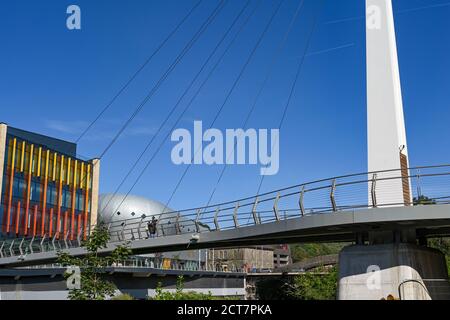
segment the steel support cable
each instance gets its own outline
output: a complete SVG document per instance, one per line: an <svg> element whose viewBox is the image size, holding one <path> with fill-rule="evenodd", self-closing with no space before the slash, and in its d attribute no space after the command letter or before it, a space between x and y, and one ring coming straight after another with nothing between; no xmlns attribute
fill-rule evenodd
<svg viewBox="0 0 450 320"><path fill-rule="evenodd" d="M177 109L186 96L190 91L206 67L217 52L234 27L250 4L251 0L247 0L246 4L245 4L224 34L216 45L212 52L211 52L202 66L178 100L175 105L174 105L157 130L146 145L145 147L129 170L115 190L112 197L108 201L103 210L107 208L111 201L118 192L128 178L134 170L140 161L153 143L156 138L160 133L170 118ZM116 210L112 212L116 212Z"/></svg>
<svg viewBox="0 0 450 320"><path fill-rule="evenodd" d="M92 127L103 115L111 106L117 99L128 87L141 72L151 61L159 52L174 35L184 23L188 19L203 0L199 0L189 11L176 26L158 46L144 62L137 70L119 90L100 112L96 117L86 128L75 141L76 144L83 138Z"/></svg>
<svg viewBox="0 0 450 320"><path fill-rule="evenodd" d="M272 57L268 71L248 113L243 123L242 128L246 128L249 120L260 98L262 93L266 86L272 74L277 61L280 57L281 53L285 47L288 38L303 6L305 0L300 0L296 10L291 20L287 30L284 35L275 52ZM228 162L227 160L212 191L205 207L209 206L222 179L227 167L226 163ZM230 159L230 157L234 153L231 151L226 160ZM233 150L236 148L237 142L235 140Z"/></svg>
<svg viewBox="0 0 450 320"><path fill-rule="evenodd" d="M185 56L196 42L207 29L213 21L222 10L228 0L221 0L219 3L190 40L172 63L154 86L143 100L134 111L132 114L122 126L114 137L101 154L97 159L101 159L109 150L121 135L128 126L139 113L145 105L153 96L158 90L162 84ZM83 178L83 183L86 179L87 175Z"/></svg>
<svg viewBox="0 0 450 320"><path fill-rule="evenodd" d="M255 54L258 48L270 27L276 15L284 2L284 0L281 0L269 20L255 45L241 70L238 76L235 80L224 101L217 112L209 128L212 128L222 111L224 107L229 100L230 97L243 75ZM194 159L196 154L200 151L199 147L194 153L193 158L192 156L191 162L186 168L178 182L170 197L165 205L165 209L167 209L170 203L177 191L183 180L190 168Z"/></svg>
<svg viewBox="0 0 450 320"><path fill-rule="evenodd" d="M315 15L313 25L309 34L303 55L301 57L299 62L294 80L291 87L287 102L284 107L282 116L279 123L278 128L280 130L284 122L287 111L290 104L301 72L311 41L313 35L317 25L319 13L324 5L324 0L322 0L319 12ZM260 181L257 191L256 196L257 198L260 193L261 188L265 178L265 175L262 175ZM273 147L270 151L273 152ZM250 218L249 216L247 224Z"/></svg>
<svg viewBox="0 0 450 320"><path fill-rule="evenodd" d="M144 99L138 106L127 120L122 126L117 133L98 158L102 158L109 150L112 146L117 140L132 121L138 114L149 100L150 100L170 74L189 51L196 42L207 29L224 7L227 0L221 0L217 6L214 10L190 40L179 54L173 63L169 67L163 75L153 87Z"/></svg>
<svg viewBox="0 0 450 320"><path fill-rule="evenodd" d="M184 115L189 109L203 88L209 80L213 74L235 42L238 37L255 13L261 2L262 1L258 1L257 5L246 18L236 33L212 68L190 100L178 117L176 121L168 132L155 151L152 156L147 162L144 168L143 168L138 176L115 211L116 212L127 198L137 184L140 180L147 169L161 150L166 140L170 137L171 133L176 127L181 120Z"/></svg>
<svg viewBox="0 0 450 320"><path fill-rule="evenodd" d="M322 0L320 7L318 11L315 15L312 28L308 37L304 52L300 59L299 63L293 84L292 84L290 93L288 99L284 108L282 116L279 123L278 129L280 130L284 122L287 112L292 100L293 95L303 67L306 55L309 49L313 35L318 23L320 13L326 1ZM258 196L265 178L265 175L262 175L260 181L257 192ZM273 147L272 150L273 153Z"/></svg>

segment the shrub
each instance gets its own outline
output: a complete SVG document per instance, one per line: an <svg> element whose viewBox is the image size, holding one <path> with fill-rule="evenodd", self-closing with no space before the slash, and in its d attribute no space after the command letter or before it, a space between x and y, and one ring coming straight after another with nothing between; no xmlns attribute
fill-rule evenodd
<svg viewBox="0 0 450 320"><path fill-rule="evenodd" d="M115 296L110 300L134 300L134 297L129 294L125 293L124 294L120 294L116 296Z"/></svg>

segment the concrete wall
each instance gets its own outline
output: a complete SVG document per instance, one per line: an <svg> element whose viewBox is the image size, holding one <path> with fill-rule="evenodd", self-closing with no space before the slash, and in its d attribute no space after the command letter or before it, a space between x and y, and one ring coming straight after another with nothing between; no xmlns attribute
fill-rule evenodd
<svg viewBox="0 0 450 320"><path fill-rule="evenodd" d="M344 248L339 255L339 278L338 299L343 300L379 300L389 295L406 300L418 300L441 299L450 297L450 289L445 258L441 252L437 250L412 244L385 244L381 245L371 245L365 246L357 245ZM440 292L436 292L435 288L429 285L429 280L438 281L444 286L439 287Z"/></svg>
<svg viewBox="0 0 450 320"><path fill-rule="evenodd" d="M274 255L272 249L261 249L256 247L254 248L231 248L210 250L210 254L214 256L214 261L217 266L217 264L228 265L230 268L232 264L237 268L242 268L245 266L252 268L263 269L273 269L274 265ZM209 258L209 262L212 262L212 258L213 257Z"/></svg>
<svg viewBox="0 0 450 320"><path fill-rule="evenodd" d="M57 274L51 272L47 275L31 276L22 276L17 279L10 271L8 277L2 276L0 271L0 300L66 300L68 293L66 282L61 273ZM107 280L112 281L117 287L119 293L127 293L138 299L144 299L148 296L154 296L157 285L161 283L163 290L175 291L178 275L172 274L163 275L149 274L136 268L134 273L115 273L107 277ZM215 296L245 296L245 280L243 276L239 277L232 277L205 275L185 275L184 287L186 291L194 291L204 293L210 292Z"/></svg>
<svg viewBox="0 0 450 320"><path fill-rule="evenodd" d="M250 248L244 250L244 263L258 269L273 269L274 265L273 250L263 250L256 248Z"/></svg>

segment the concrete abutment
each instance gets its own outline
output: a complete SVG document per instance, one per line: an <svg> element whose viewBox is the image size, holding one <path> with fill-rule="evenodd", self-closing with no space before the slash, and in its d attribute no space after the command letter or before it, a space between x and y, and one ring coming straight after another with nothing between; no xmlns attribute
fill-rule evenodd
<svg viewBox="0 0 450 320"><path fill-rule="evenodd" d="M450 299L450 284L448 280L447 264L444 254L438 250L411 243L395 243L362 245L358 244L345 247L339 254L338 300L375 300L386 299L390 296L396 299L407 300L443 300Z"/></svg>

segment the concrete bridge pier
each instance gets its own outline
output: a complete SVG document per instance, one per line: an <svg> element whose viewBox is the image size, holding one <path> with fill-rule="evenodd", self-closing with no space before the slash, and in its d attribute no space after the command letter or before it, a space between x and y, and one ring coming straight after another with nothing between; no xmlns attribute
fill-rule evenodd
<svg viewBox="0 0 450 320"><path fill-rule="evenodd" d="M394 240L390 243L381 243L373 242L368 245L357 244L345 247L340 253L339 258L338 300L379 300L391 296L396 299L407 300L442 300L450 299L450 287L445 256L438 250L408 242L398 242L401 238L402 233L394 233Z"/></svg>

